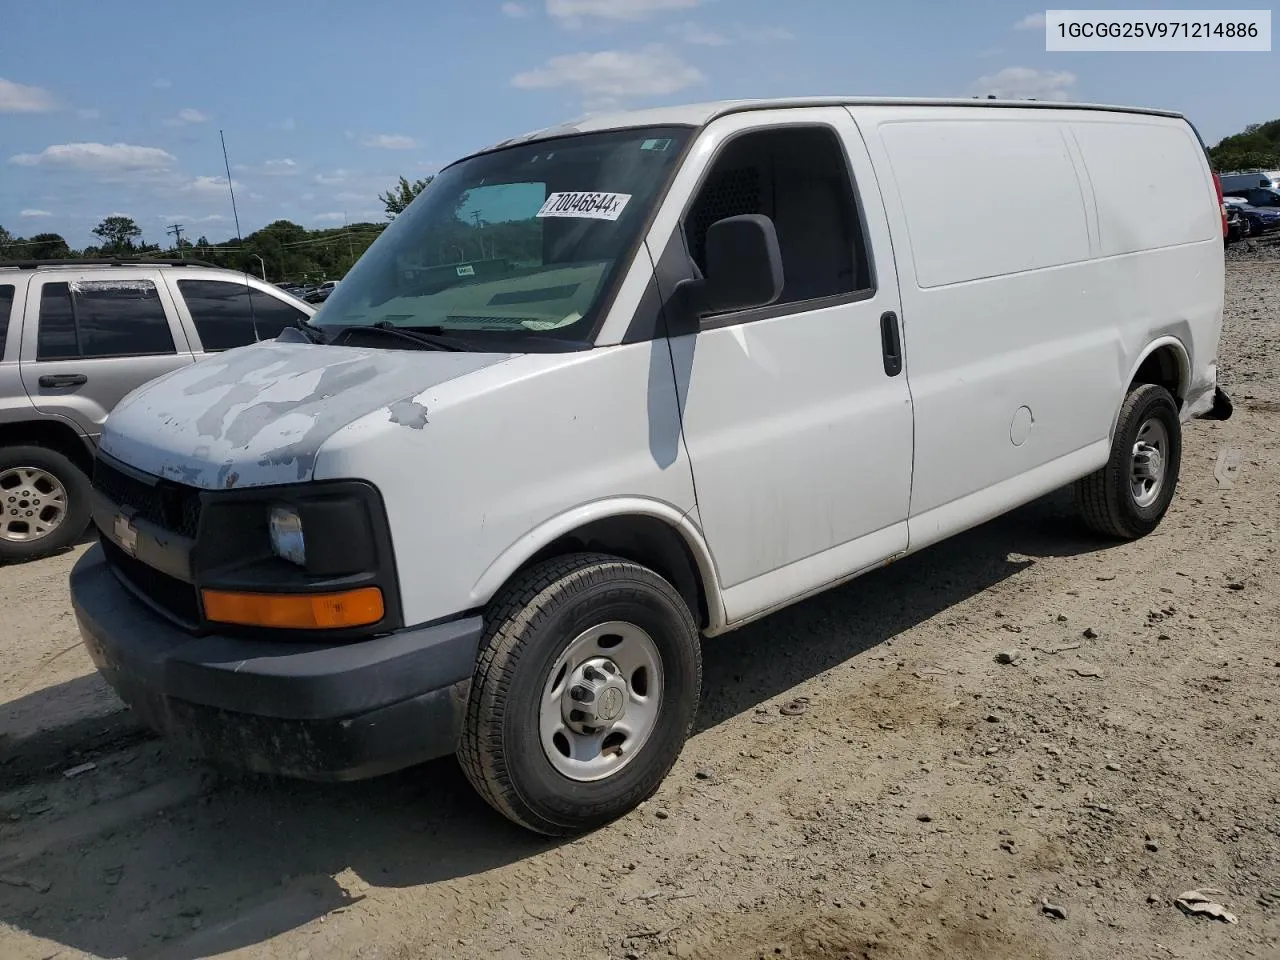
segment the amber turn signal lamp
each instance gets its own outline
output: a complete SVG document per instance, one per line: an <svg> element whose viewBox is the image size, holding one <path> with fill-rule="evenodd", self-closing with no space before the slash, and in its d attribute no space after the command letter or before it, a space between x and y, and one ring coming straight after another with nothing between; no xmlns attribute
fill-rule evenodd
<svg viewBox="0 0 1280 960"><path fill-rule="evenodd" d="M375 623L383 619L385 609L381 590L376 587L365 587L354 590L334 593L308 594L272 594L232 592L213 590L202 590L206 617L212 621L240 625L298 629L327 629L357 627Z"/></svg>

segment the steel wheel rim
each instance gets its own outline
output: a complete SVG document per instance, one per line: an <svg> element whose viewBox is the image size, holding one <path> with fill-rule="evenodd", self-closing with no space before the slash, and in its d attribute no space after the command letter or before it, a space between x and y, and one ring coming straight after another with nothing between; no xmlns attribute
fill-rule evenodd
<svg viewBox="0 0 1280 960"><path fill-rule="evenodd" d="M539 707L540 740L546 757L556 771L570 780L585 782L604 780L628 766L648 741L656 727L661 706L664 683L661 656L651 635L633 623L612 621L585 630L567 645L549 671Z"/></svg>
<svg viewBox="0 0 1280 960"><path fill-rule="evenodd" d="M42 468L30 466L17 466L0 471L0 540L12 543L25 543L43 539L53 534L65 521L67 513L67 495L65 487L57 477Z"/></svg>
<svg viewBox="0 0 1280 960"><path fill-rule="evenodd" d="M1156 502L1165 487L1170 449L1169 432L1161 419L1151 418L1142 423L1132 448L1130 474L1130 491L1137 507L1145 508Z"/></svg>

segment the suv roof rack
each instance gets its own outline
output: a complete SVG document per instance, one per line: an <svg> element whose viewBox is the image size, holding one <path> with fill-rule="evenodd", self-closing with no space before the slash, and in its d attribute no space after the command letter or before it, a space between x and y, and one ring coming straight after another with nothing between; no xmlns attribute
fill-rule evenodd
<svg viewBox="0 0 1280 960"><path fill-rule="evenodd" d="M122 266L157 265L193 266L217 268L217 265L204 261L191 259L107 258L69 258L65 259L35 259L0 261L0 267L16 267L20 269L34 269L46 266Z"/></svg>

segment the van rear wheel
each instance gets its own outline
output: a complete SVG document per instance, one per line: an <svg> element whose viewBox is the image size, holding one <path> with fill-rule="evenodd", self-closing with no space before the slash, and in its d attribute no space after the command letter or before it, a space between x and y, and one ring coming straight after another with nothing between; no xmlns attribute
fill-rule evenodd
<svg viewBox="0 0 1280 960"><path fill-rule="evenodd" d="M493 603L473 680L459 748L459 759L467 778L486 801L515 823L543 835L566 836L593 829L624 815L653 794L673 766L690 731L700 697L701 651L697 627L681 595L656 573L638 564L601 554L575 554L536 565L512 582Z"/></svg>
<svg viewBox="0 0 1280 960"><path fill-rule="evenodd" d="M1130 540L1145 536L1156 528L1171 503L1179 476L1181 449L1180 421L1175 400L1166 388L1144 383L1129 393L1122 406L1114 434L1110 459L1103 468L1076 482L1077 505L1085 522L1092 530L1108 536Z"/></svg>

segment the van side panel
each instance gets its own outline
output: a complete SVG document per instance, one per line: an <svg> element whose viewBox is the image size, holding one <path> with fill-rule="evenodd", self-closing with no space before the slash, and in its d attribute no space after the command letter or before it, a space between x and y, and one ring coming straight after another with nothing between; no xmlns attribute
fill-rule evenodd
<svg viewBox="0 0 1280 960"><path fill-rule="evenodd" d="M1202 410L1211 400L1216 381L1216 358L1222 323L1225 267L1222 253L1221 218L1211 172L1195 132L1184 121L1142 116L1100 114L1071 120L1070 127L1088 170L1097 209L1101 258L1096 266L1100 289L1110 291L1105 306L1119 330L1122 352L1116 363L1127 376L1148 344L1165 335L1181 341L1190 362L1190 375L1182 390L1183 418Z"/></svg>
<svg viewBox="0 0 1280 960"><path fill-rule="evenodd" d="M1221 237L1221 217L1203 198L1216 195L1193 134L1188 126L1150 117L1075 121L1070 126L1089 172L1098 210L1101 257L1152 250Z"/></svg>
<svg viewBox="0 0 1280 960"><path fill-rule="evenodd" d="M986 120L892 122L881 126L881 135L899 187L917 283L923 289L1082 261L1091 257L1084 197L1061 125L1050 122ZM960 231L970 233L970 242L957 242Z"/></svg>
<svg viewBox="0 0 1280 960"><path fill-rule="evenodd" d="M1212 234L1216 208L1208 167L1187 123L1179 119L1088 111L1000 110L901 106L851 108L881 179L900 271L906 364L917 416L911 518L952 505L931 515L949 529L911 527L911 550L990 516L982 491L1028 473L1056 484L1072 480L1046 464L1069 464L1082 475L1104 463L1112 427L1134 367L1149 343L1171 335L1187 346L1197 384L1213 383L1212 363L1222 311L1222 239ZM1157 201L1126 170L1172 171L1179 197L1160 213L1147 210ZM1018 484L1019 500L1047 491ZM974 497L972 511L959 501ZM1081 147L1077 127L1087 128Z"/></svg>

